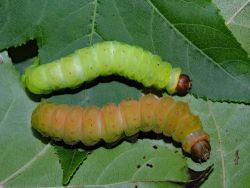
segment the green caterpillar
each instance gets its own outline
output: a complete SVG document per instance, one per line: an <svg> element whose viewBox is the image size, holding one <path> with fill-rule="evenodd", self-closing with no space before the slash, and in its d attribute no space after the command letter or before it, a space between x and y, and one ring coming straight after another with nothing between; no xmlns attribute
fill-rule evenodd
<svg viewBox="0 0 250 188"><path fill-rule="evenodd" d="M32 117L32 127L34 128L45 136L49 136L57 140L62 140L68 144L74 144L78 142L81 142L88 146L94 145L103 139L106 143L112 143L124 136L131 136L141 131L145 132L149 131L153 131L156 133L162 133L167 136L171 136L175 141L183 143L182 144L183 149L193 157L199 161L206 161L209 157L210 151L209 136L203 131L201 122L198 116L192 114L189 109L188 104L183 102L175 102L172 97L168 96L160 98L152 94L141 97L139 100L124 100L119 105L109 104L101 108L93 106L87 107L61 105L45 102L41 103L33 112Z"/></svg>
<svg viewBox="0 0 250 188"><path fill-rule="evenodd" d="M170 94L177 93L185 94L190 89L191 85L191 81L187 75L181 74L181 68L172 68L171 64L163 61L159 56L151 54L152 53L143 50L142 48L133 46L115 41L108 41L95 44L95 45L77 50L72 54L47 64L39 65L39 60L37 59L35 63L27 69L22 77L22 80L25 86L32 92L36 94L48 94L55 90L66 88L76 88L84 82L90 81L100 76L105 76L114 74L123 76L129 79L138 81L147 87L153 86L158 89L166 89Z"/></svg>

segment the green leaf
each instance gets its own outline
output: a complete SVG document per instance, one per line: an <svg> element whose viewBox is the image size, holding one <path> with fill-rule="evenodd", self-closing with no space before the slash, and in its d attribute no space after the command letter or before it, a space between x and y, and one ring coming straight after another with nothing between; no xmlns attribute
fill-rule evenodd
<svg viewBox="0 0 250 188"><path fill-rule="evenodd" d="M86 151L72 148L65 148L61 146L54 146L56 153L58 156L63 172L63 182L62 180L63 185L67 185L72 177L73 175L82 163L87 157L88 153Z"/></svg>
<svg viewBox="0 0 250 188"><path fill-rule="evenodd" d="M7 187L32 187L61 186L62 173L58 159L54 153L54 149L48 144L48 140L43 140L41 136L30 129L30 117L35 105L26 95L19 81L19 77L13 65L4 59L4 63L0 65L0 88L5 88L1 90L0 111L0 147L2 152L0 154L0 165L2 170L0 170L0 185ZM179 181L180 180L186 181L187 176L184 174L186 168L185 159L180 159L181 156L180 149L162 140L152 139L149 140L144 138L133 144L125 141L119 145L111 149L107 149L100 147L94 150L92 154L83 163L72 179L70 185L75 186L79 185L107 187L131 186L138 185L153 187L169 185L169 180ZM191 96L176 99L187 101L190 105L192 112L200 116L205 130L210 136L212 148L211 158L208 162L201 165L193 162L189 159L189 166L193 169L199 171L203 170L211 164L214 164L214 169L208 178L200 187L243 187L248 183L249 177L249 169L248 160L250 156L248 151L250 140L248 128L249 123L250 109L249 105L238 104L216 103L209 101L198 100ZM81 101L78 97L78 102L83 104L94 103L94 98L101 100L101 96L104 97L104 92L107 87L114 90L105 93L105 98L102 98L103 102L111 100L111 98L117 90L121 90L126 86L119 83L110 82L112 83L103 83L88 89ZM160 179L166 174L166 182L133 182L141 178L148 180L155 178ZM144 173L137 173L134 179L131 179L131 174L138 164ZM117 103L127 93L119 93L123 96L116 97ZM156 169L145 166L145 164L152 163ZM135 89L131 89L131 95L137 93ZM149 170L153 170L153 174L147 175ZM156 151L152 146L157 145L158 149ZM92 98L91 96L92 92L96 95ZM14 103L10 106L12 99ZM173 152L178 149L178 153ZM147 157L143 160L144 155Z"/></svg>
<svg viewBox="0 0 250 188"><path fill-rule="evenodd" d="M208 164L210 164L214 164L213 171L207 180L202 185L203 188L208 187L245 187L250 177L250 172L249 174L250 166L249 161L250 153L247 151L250 146L249 121L250 111L250 106L242 104L214 103L210 101L194 100L190 97L189 103L193 112L197 114L202 118L202 122L206 131L209 133L210 137L211 147L212 147L210 161L209 159ZM199 170L203 169L207 164L202 164L203 165L196 164L190 161L190 166L192 169Z"/></svg>
<svg viewBox="0 0 250 188"><path fill-rule="evenodd" d="M125 142L118 146L112 149L100 148L94 151L82 165L72 180L70 184L77 185L81 184L88 185L107 185L112 186L126 183L127 185L131 184L152 182L150 183L165 183L166 185L180 182L183 183L187 182L188 178L186 161L179 152L174 152L168 149L163 143L159 144L149 140L144 139L143 141L140 140L133 144Z"/></svg>
<svg viewBox="0 0 250 188"><path fill-rule="evenodd" d="M205 23L210 20L212 28L219 27L222 31L226 30L214 6L208 0L176 1L172 0L156 1L129 0L123 1L108 0L92 1L63 1L59 4L55 1L12 1L2 0L0 4L0 49L21 45L30 39L37 39L39 47L39 55L44 63L68 54L77 49L102 40L118 40L139 45L146 49L161 55L163 58L181 66L191 74L196 88L193 93L200 96L206 96L220 101L225 98L216 96L226 96L228 100L249 102L249 90L238 90L241 85L249 86L248 69L249 63L245 64L246 68L237 74L240 84L236 84L219 71L230 69L232 74L238 73L236 68L230 63L224 69L219 69L214 59L215 55L206 56L197 43L208 44L213 41L230 47L232 41L236 46L235 51L225 52L219 49L217 50L223 61L230 55L234 57L242 57L245 62L245 56L228 31L226 37L216 36L208 29L192 31L195 27L189 28L189 34L174 22L178 19L195 23L201 20ZM37 103L27 96L20 82L18 73L10 62L6 52L2 53L4 63L0 65L0 152L0 187L60 187L63 174L57 157L54 153L54 148L49 144L49 140L44 138L39 134L31 129L30 120L31 114ZM250 168L248 151L250 140L248 128L250 111L249 105L224 103L215 103L188 96L177 100L184 100L190 103L193 112L200 116L205 130L209 133L212 146L211 160L201 165L195 163L188 158L189 167L199 172L214 163L214 170L200 187L244 187L248 185ZM127 160L123 158L119 163L107 162L107 158L114 159L118 153L127 153L129 149L140 150L140 146L146 145L148 155L153 144L173 154L176 149L180 158L180 149L161 140L143 139L134 144L130 144L125 141L118 146L111 149L97 148L81 166L74 176L70 185L75 186L84 185L84 187L135 187L160 187L169 186L171 182L132 182L128 177L124 183L119 181L125 177L119 176L119 172L126 174L126 169L114 168L118 176L113 176L114 172L105 170L104 175L109 177L97 186L94 171L101 173L101 165L108 164L117 166L122 165L132 166L134 160L139 161L139 158ZM84 105L96 105L101 106L109 102L117 103L128 97L138 97L142 88L134 83L112 77L108 79L99 79L93 83L85 85L80 89L57 94L49 99L57 102ZM248 6L245 6L233 20L248 25ZM232 30L245 49L248 50L248 29L239 29L246 37L238 35ZM169 169L169 175L174 175L176 164L170 164L166 162L167 166L162 165L159 172ZM225 10L235 8L231 1L225 1L220 2L230 2L223 5L221 9ZM247 1L236 0L236 10ZM155 171L152 177L162 177ZM19 63L19 69L23 71L23 63ZM176 156L168 155L171 162ZM162 164L157 157L156 164ZM194 34L196 34L195 40L191 40ZM245 63L238 63L240 68ZM182 165L186 167L184 158ZM185 179L186 173L180 178ZM203 81L208 79L208 84ZM94 174L90 176L87 172ZM203 91L204 95L200 95Z"/></svg>
<svg viewBox="0 0 250 188"><path fill-rule="evenodd" d="M3 63L0 66L0 120L0 169L0 186L14 186L25 187L28 185L35 185L42 181L45 186L47 182L52 182L51 180L59 174L55 167L53 172L50 173L50 177L46 175L49 168L54 167L57 163L50 154L50 145L46 145L41 142L41 140L46 143L46 139L39 140L37 134L31 130L30 118L32 111L36 105L26 94L23 87L20 82L20 76L8 57L7 52L2 52L0 55L3 59Z"/></svg>
<svg viewBox="0 0 250 188"><path fill-rule="evenodd" d="M1 120L0 125L0 147L3 152L0 153L0 165L2 170L0 172L0 185L6 187L23 187L46 186L60 186L62 174L58 160L51 145L48 143L48 139L44 139L41 135L31 129L30 120L32 111L37 104L32 102L26 94L20 82L20 78L15 68L11 63L6 52L2 54L3 58L3 62L0 66L0 87L5 89L1 90L0 111ZM134 144L125 143L113 149L108 149L98 148L89 158L81 170L85 170L86 175L81 171L76 174L75 181L81 181L80 184L87 185L96 183L93 181L87 181L84 179L89 178L93 180L97 178L101 186L107 184L112 184L113 188L119 184L124 186L129 185L143 185L153 187L157 185L173 185L173 181L185 182L188 178L186 161L180 153L175 153L169 150L163 144L158 146L157 152L148 141L144 140L143 142ZM70 177L78 165L80 161L72 160L75 165L68 164L68 169L64 168L66 180ZM66 155L64 150L58 150L65 166L70 157L70 150ZM120 172L109 169L109 165L117 168ZM104 177L112 172L114 174L109 178ZM131 172L134 172L134 178L132 178ZM156 182L147 182L151 180L156 180ZM128 152L132 154L127 157ZM165 182L158 182L159 179ZM93 176L89 175L93 172ZM150 178L149 174L153 175ZM119 160L123 161L121 164ZM172 170L170 171L170 165Z"/></svg>
<svg viewBox="0 0 250 188"><path fill-rule="evenodd" d="M183 187L182 185L174 184L176 183L164 182L142 182L126 183L122 182L124 183L113 184L101 185L87 185L83 187L86 188L93 188L91 187L100 188L141 188L139 187L148 188L174 188Z"/></svg>
<svg viewBox="0 0 250 188"><path fill-rule="evenodd" d="M250 1L248 0L213 0L216 4L221 10L221 12L224 18L225 18L225 22L226 24L236 37L238 41L242 44L242 47L246 50L249 55L250 53Z"/></svg>
<svg viewBox="0 0 250 188"><path fill-rule="evenodd" d="M2 15L0 22L2 26L0 32L0 50L13 46L21 45L30 39L36 39L39 47L39 56L43 63L59 58L68 54L79 48L84 47L99 41L108 40L117 40L140 46L147 50L160 55L164 59L174 64L183 68L184 72L190 75L193 81L193 87L191 92L196 96L221 101L225 101L250 102L250 62L246 53L227 28L217 9L210 0L177 1L173 0L129 0L123 1L109 0L61 1L59 6L57 1L9 1L5 0L1 2L0 11Z"/></svg>
<svg viewBox="0 0 250 188"><path fill-rule="evenodd" d="M212 99L212 100L249 101L248 97L244 94L249 93L249 82L250 63L246 53L240 47L238 43L224 24L222 17L218 14L218 10L208 1L200 1L198 0L182 2L184 1L164 1L152 0L152 6L155 6L155 10L173 29L174 40L175 44L171 47L177 51L179 58L184 58L182 66L186 72L188 72L192 79L193 83L193 87L191 92L200 97L206 97ZM158 40L161 38L167 38L168 34L163 32L162 35L158 33ZM181 53L175 46L181 45ZM178 43L179 38L184 38L181 44ZM163 48L163 43L157 47L159 49ZM175 35L174 30L178 30ZM180 33L185 35L181 37ZM181 11L179 10L181 6Z"/></svg>

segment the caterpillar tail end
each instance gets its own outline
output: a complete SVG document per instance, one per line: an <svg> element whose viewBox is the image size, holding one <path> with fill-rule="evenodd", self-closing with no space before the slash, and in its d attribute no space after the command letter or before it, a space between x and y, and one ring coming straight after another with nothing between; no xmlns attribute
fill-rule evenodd
<svg viewBox="0 0 250 188"><path fill-rule="evenodd" d="M175 89L177 93L183 95L187 94L190 89L191 89L192 83L192 82L188 75L182 74L180 74L179 79L177 85Z"/></svg>
<svg viewBox="0 0 250 188"><path fill-rule="evenodd" d="M34 60L34 61L28 68L27 67L25 71L21 76L21 82L26 89L27 87L27 89L32 91L34 93L31 87L30 86L29 82L30 78L30 76L35 68L39 67L40 63L40 61L38 57L37 56Z"/></svg>
<svg viewBox="0 0 250 188"><path fill-rule="evenodd" d="M201 163L202 162L207 161L209 159L210 155L211 147L208 141L206 140L200 140L194 144L191 148L191 154L194 158L196 160Z"/></svg>

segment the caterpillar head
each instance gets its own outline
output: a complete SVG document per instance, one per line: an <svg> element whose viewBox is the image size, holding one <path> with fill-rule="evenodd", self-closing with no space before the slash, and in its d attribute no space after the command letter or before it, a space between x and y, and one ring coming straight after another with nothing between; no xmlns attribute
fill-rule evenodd
<svg viewBox="0 0 250 188"><path fill-rule="evenodd" d="M209 159L211 147L208 141L206 140L198 140L191 148L191 154L194 158L200 162L207 161Z"/></svg>
<svg viewBox="0 0 250 188"><path fill-rule="evenodd" d="M176 92L182 95L187 94L190 89L191 89L192 83L191 79L189 78L190 77L184 74L182 74L180 75L175 91L176 89Z"/></svg>

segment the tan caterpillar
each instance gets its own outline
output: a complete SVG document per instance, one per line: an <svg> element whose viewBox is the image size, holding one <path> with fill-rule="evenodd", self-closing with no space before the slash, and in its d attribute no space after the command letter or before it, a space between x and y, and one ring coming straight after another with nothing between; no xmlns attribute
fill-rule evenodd
<svg viewBox="0 0 250 188"><path fill-rule="evenodd" d="M85 107L64 105L60 105L46 102L41 103L33 112L32 117L32 127L34 128L45 136L49 136L57 140L62 140L68 144L72 144L80 142L88 146L94 145L103 139L106 143L112 143L124 136L131 136L141 131L145 132L149 131L153 131L156 133L162 133L166 136L170 136L176 141L182 143L182 149L200 161L205 161L209 158L210 152L209 136L203 131L199 117L191 113L187 103L181 102L175 102L172 97L168 96L159 98L154 95L150 94L142 97L138 100L124 100L119 105L109 104L101 108L95 106Z"/></svg>
<svg viewBox="0 0 250 188"><path fill-rule="evenodd" d="M146 87L150 87L153 86L158 89L166 89L170 94L174 93L178 93L182 94L187 93L191 86L191 81L187 75L181 74L181 68L172 68L171 64L162 60L160 57L142 49L142 48L115 41L107 41L105 42L97 43L92 46L76 50L74 53L55 61L45 64L39 65L39 59L36 59L36 63L26 69L25 73L22 77L22 80L25 86L32 92L36 94L47 94L53 91L66 88L75 88L82 84L82 83L90 81L100 76L105 76L114 74L126 77L126 78L140 82Z"/></svg>

